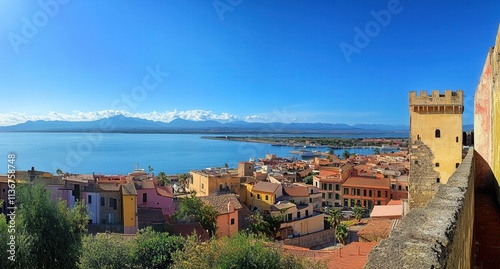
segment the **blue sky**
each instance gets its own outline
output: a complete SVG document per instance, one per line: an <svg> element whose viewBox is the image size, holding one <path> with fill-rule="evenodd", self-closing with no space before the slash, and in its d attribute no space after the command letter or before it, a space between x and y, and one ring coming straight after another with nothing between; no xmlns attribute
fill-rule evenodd
<svg viewBox="0 0 500 269"><path fill-rule="evenodd" d="M0 2L0 90L3 102L0 108L0 126L36 119L88 120L119 114L165 121L175 118L258 121L409 124L408 107L408 91L460 89L466 91L464 123L472 123L473 97L488 49L494 42L500 21L500 1L493 0L469 1L384 0L376 1L237 0L105 1L53 0L29 1L5 0ZM352 54L343 53L343 47L355 48ZM357 28L366 36L360 39Z"/></svg>

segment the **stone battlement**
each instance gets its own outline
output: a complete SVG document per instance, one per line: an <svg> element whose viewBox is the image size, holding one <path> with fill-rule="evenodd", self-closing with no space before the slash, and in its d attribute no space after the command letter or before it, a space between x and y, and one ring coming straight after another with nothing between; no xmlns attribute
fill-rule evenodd
<svg viewBox="0 0 500 269"><path fill-rule="evenodd" d="M427 91L420 91L419 95L414 91L409 92L409 102L410 106L440 106L446 105L454 106L452 105L459 106L463 105L463 90L458 90L455 92L451 90L445 90L443 95L439 90L433 90L431 94L427 94Z"/></svg>

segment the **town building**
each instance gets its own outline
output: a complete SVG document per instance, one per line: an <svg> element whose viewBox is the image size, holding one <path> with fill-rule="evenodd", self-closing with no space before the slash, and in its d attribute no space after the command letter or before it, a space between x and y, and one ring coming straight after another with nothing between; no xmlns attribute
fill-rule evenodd
<svg viewBox="0 0 500 269"><path fill-rule="evenodd" d="M209 205L214 207L218 212L217 221L216 225L217 225L216 237L228 236L232 236L238 233L239 229L239 211L243 208L235 194L221 194L217 195L203 196L199 198L205 203Z"/></svg>
<svg viewBox="0 0 500 269"><path fill-rule="evenodd" d="M352 176L345 181L342 185L342 189L343 207L349 207L362 206L371 209L376 205L386 205L390 200L390 179L386 178L380 178L356 176Z"/></svg>

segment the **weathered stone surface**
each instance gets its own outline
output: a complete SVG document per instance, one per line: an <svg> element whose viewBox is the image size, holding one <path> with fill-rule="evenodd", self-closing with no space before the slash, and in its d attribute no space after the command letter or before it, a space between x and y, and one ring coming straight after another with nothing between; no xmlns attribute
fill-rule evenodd
<svg viewBox="0 0 500 269"><path fill-rule="evenodd" d="M473 160L473 149L471 149L461 165L446 184L438 186L435 197L430 200L425 207L412 209L409 213L393 231L390 237L384 240L373 249L364 268L471 268L473 260L471 256L472 250L472 237L474 213Z"/></svg>

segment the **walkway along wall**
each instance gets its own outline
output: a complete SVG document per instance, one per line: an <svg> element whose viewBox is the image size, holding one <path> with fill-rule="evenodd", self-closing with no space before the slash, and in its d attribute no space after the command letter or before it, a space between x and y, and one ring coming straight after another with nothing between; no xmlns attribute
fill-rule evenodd
<svg viewBox="0 0 500 269"><path fill-rule="evenodd" d="M412 209L401 221L399 225L394 229L390 236L373 249L364 268L368 269L393 268L471 268L473 264L472 250L474 214L474 151L471 147L466 157L446 184L439 185L435 196L425 207Z"/></svg>

